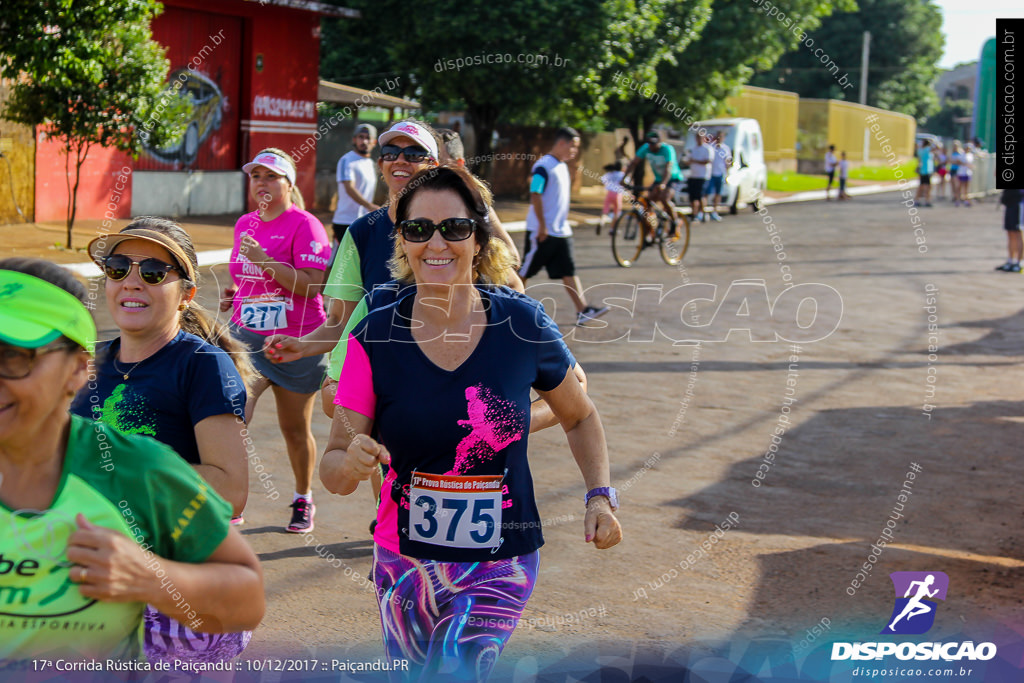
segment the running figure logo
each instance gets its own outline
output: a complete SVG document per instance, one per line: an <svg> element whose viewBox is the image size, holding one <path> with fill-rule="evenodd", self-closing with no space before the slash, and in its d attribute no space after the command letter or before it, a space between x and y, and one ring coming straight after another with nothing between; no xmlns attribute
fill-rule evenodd
<svg viewBox="0 0 1024 683"><path fill-rule="evenodd" d="M470 386L465 391L468 419L457 421L460 426L468 428L472 431L460 441L456 448L455 466L449 474L464 475L477 464L491 460L498 451L521 439L524 430L523 419L516 409L514 403L499 398L483 386Z"/></svg>
<svg viewBox="0 0 1024 683"><path fill-rule="evenodd" d="M948 574L938 571L926 572L894 572L889 575L893 582L896 596L894 608L889 623L880 633L885 634L923 634L933 626L937 605L936 600L945 600L949 582Z"/></svg>

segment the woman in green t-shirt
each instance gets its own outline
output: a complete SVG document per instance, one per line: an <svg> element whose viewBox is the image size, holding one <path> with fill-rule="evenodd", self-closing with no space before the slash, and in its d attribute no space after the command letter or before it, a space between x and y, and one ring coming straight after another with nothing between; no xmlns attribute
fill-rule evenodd
<svg viewBox="0 0 1024 683"><path fill-rule="evenodd" d="M89 360L97 332L85 304L86 290L65 270L39 259L0 260L0 527L6 530L0 537L0 670L31 666L30 660L55 654L67 658L139 658L140 624L146 603L197 631L214 633L254 629L265 610L261 568L251 548L229 524L231 507L170 449L146 437L130 435L68 413L71 397L90 381Z"/></svg>

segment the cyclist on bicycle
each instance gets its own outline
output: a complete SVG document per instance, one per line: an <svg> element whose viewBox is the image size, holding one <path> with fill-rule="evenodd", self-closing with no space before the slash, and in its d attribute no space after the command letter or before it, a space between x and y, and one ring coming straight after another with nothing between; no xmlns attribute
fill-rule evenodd
<svg viewBox="0 0 1024 683"><path fill-rule="evenodd" d="M677 235L677 228L681 219L677 216L672 200L675 193L683 184L683 178L674 148L670 145L662 143L659 132L652 130L645 135L646 143L641 146L625 171L625 176L629 177L634 168L645 159L650 163L655 180L649 191L649 197L654 202L660 203L670 218L670 235ZM649 238L650 227L645 222L644 227L645 240Z"/></svg>

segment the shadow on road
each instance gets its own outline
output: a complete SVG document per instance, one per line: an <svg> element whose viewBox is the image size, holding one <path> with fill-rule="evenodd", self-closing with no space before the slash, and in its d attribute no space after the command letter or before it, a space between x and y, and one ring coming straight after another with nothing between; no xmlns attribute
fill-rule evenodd
<svg viewBox="0 0 1024 683"><path fill-rule="evenodd" d="M587 362L586 370L589 374L620 373L678 373L689 368L690 362L689 358L676 361L609 361ZM865 362L821 361L808 361L801 363L802 370L840 370L849 371L857 369L891 369L926 368L929 364L927 360L894 362L890 361ZM701 372L734 372L747 373L771 371L784 373L789 365L785 362L712 361L702 360L700 366ZM952 365L970 367L1009 366L1018 364L994 361L948 363L944 361L942 365ZM917 350L909 353L921 354Z"/></svg>
<svg viewBox="0 0 1024 683"><path fill-rule="evenodd" d="M674 523L677 528L710 534L732 512L739 513L739 532L791 538L794 550L758 555L759 581L738 634L801 634L824 618L859 633L861 639L882 628L892 608L893 588L887 574L896 571L944 571L951 577L949 605L936 620L937 635L957 633L981 621L1006 618L1024 604L1019 588L1024 578L1024 515L1019 505L1007 503L1024 475L1024 461L1018 454L1024 401L979 401L963 407L937 408L929 419L918 409L882 406L824 411L783 435L773 459L761 451L732 466L719 482L671 503L688 511ZM715 562L715 552L728 552L728 530L720 546L712 546L700 562ZM912 462L922 469L913 479L907 478ZM886 528L892 539L877 545ZM770 444L771 430L766 430L765 448ZM760 467L765 478L755 479Z"/></svg>
<svg viewBox="0 0 1024 683"><path fill-rule="evenodd" d="M970 342L942 347L942 354L967 355L994 355L1020 357L1021 351L1020 340L1024 334L1024 308L1015 314L1004 317L961 322L948 327L975 328L986 328L990 330L985 336Z"/></svg>
<svg viewBox="0 0 1024 683"><path fill-rule="evenodd" d="M356 541L320 545L320 557L331 554L344 560L373 557L373 542L367 539ZM307 546L302 545L282 550L257 554L261 562L292 558L317 557L317 544L311 543Z"/></svg>

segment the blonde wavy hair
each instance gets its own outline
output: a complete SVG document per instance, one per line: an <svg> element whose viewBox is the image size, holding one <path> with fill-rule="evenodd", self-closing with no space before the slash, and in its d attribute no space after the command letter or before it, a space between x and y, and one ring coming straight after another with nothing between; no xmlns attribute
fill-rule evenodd
<svg viewBox="0 0 1024 683"><path fill-rule="evenodd" d="M515 260L504 241L492 235L489 217L492 197L490 189L484 182L460 166L448 164L419 171L409 181L396 206L396 225L409 218L409 207L414 196L423 191L440 192L452 192L458 195L465 206L470 217L476 221L475 238L481 248L473 263L474 280L483 284L508 285L508 275L516 266ZM396 234L393 253L388 265L392 276L399 281L411 283L415 280L405 252L400 234Z"/></svg>

